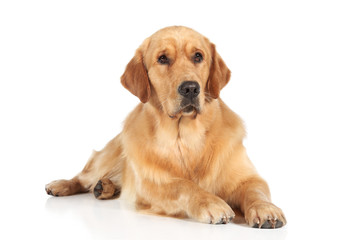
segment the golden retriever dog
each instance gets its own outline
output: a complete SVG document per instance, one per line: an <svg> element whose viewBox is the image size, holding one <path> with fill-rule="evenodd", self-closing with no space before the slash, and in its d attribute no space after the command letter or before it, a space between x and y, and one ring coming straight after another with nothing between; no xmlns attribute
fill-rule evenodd
<svg viewBox="0 0 350 240"><path fill-rule="evenodd" d="M245 131L240 117L230 110L219 97L220 91L230 80L230 71L216 50L215 46L205 37L193 30L185 27L174 26L162 29L146 39L136 51L135 55L127 65L121 80L123 86L140 99L141 103L127 117L122 132L109 142L102 151L95 152L81 172L70 180L57 180L46 185L47 193L54 196L65 196L92 191L97 199L112 199L121 196L135 203L136 209L155 214L184 218L188 217L203 223L224 224L232 221L238 211L250 226L258 228L279 228L286 224L286 220L280 208L271 203L268 185L258 174L248 157L242 141L245 136Z"/></svg>

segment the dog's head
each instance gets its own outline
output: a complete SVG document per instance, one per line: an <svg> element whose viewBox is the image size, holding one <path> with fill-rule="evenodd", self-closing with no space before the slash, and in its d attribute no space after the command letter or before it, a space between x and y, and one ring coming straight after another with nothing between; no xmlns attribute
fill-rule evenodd
<svg viewBox="0 0 350 240"><path fill-rule="evenodd" d="M157 32L150 37L146 39L136 52L135 55L128 64L124 73L121 78L122 85L140 99L144 103L149 102L160 109L170 117L173 118L180 115L185 116L200 114L206 102L208 102L219 97L220 90L226 85L230 78L230 71L217 52L214 44L210 43L208 39L191 29L183 27L168 27Z"/></svg>

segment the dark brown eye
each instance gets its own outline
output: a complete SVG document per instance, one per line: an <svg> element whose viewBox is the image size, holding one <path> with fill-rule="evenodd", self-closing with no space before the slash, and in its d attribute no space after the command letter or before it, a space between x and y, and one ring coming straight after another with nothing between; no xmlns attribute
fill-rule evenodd
<svg viewBox="0 0 350 240"><path fill-rule="evenodd" d="M199 63L203 61L203 57L201 53L197 52L197 54L196 52L193 58L193 60L195 63Z"/></svg>
<svg viewBox="0 0 350 240"><path fill-rule="evenodd" d="M158 63L163 64L169 64L169 60L165 55L161 55L158 59Z"/></svg>

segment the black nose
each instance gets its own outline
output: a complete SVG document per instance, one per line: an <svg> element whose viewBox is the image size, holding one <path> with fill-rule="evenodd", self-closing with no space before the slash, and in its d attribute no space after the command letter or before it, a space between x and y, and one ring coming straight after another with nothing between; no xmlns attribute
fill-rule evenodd
<svg viewBox="0 0 350 240"><path fill-rule="evenodd" d="M194 81L185 81L179 86L178 90L179 94L185 97L190 99L194 98L198 96L200 92L200 87L198 83Z"/></svg>

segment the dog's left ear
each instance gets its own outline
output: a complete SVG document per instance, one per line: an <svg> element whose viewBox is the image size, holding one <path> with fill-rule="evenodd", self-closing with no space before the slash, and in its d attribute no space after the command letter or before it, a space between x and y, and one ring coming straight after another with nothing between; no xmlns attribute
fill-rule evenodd
<svg viewBox="0 0 350 240"><path fill-rule="evenodd" d="M134 95L138 97L142 103L146 103L149 100L151 92L150 84L147 71L143 61L143 54L146 43L145 43L136 51L135 55L127 65L124 73L121 78L121 82L123 86L127 89Z"/></svg>
<svg viewBox="0 0 350 240"><path fill-rule="evenodd" d="M231 73L230 71L220 56L216 51L215 45L211 43L210 42L211 48L212 60L211 64L209 77L207 83L206 90L212 98L217 99L219 96L221 89L229 82Z"/></svg>

